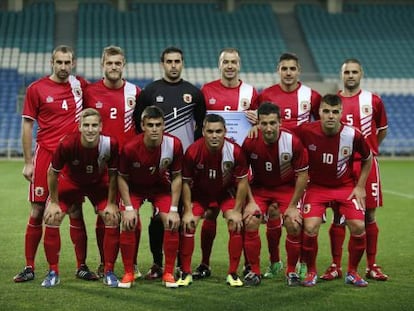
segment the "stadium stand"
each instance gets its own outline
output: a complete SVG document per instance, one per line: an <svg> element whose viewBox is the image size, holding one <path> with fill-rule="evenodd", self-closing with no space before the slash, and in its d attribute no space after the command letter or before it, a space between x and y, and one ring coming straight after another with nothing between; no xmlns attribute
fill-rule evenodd
<svg viewBox="0 0 414 311"><path fill-rule="evenodd" d="M221 6L224 2L204 3L161 3L128 1L128 9L124 12L119 11L107 1L96 3L80 1L77 13L77 38L74 44L77 49L77 72L90 80L101 78L100 55L103 47L110 44L122 45L127 54L126 78L142 87L161 75L158 56L165 47L171 45L181 46L185 53L186 68L183 77L198 85L217 78L217 55L221 48L231 46L239 48L242 55L242 78L260 89L276 82L274 67L277 56L286 50L287 44L282 37L277 15L273 12L270 4L239 4L233 12L226 12ZM388 135L380 149L383 155L414 155L414 141L410 138L414 128L414 123L409 120L409 112L414 106L414 80L410 64L414 63L414 30L412 25L414 5L370 5L345 3L343 13L329 14L322 5L297 4L292 17L297 19L306 39L307 46L324 81L338 83L338 66L347 57L357 57L364 63L365 75L362 86L383 96L389 116L389 128ZM27 5L21 12L0 11L0 156L21 155L20 136L20 109L25 87L39 76L50 73L49 58L54 45L55 5L53 1L43 1Z"/></svg>

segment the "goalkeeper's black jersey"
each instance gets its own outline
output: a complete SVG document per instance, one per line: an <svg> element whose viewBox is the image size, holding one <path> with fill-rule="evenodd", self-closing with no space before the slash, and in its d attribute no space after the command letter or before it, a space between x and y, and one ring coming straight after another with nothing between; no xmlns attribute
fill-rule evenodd
<svg viewBox="0 0 414 311"><path fill-rule="evenodd" d="M165 115L166 132L178 137L182 142L184 150L196 139L202 136L202 123L205 116L206 110L204 97L200 90L195 86L187 81L181 80L177 83L171 83L161 79L148 84L140 93L134 112L133 116L137 131L141 131L140 123L142 111L148 106L155 105L162 109Z"/></svg>

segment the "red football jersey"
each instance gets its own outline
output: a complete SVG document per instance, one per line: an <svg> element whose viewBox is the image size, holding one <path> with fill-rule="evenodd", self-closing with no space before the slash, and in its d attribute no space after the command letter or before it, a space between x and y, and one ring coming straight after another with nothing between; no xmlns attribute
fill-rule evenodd
<svg viewBox="0 0 414 311"><path fill-rule="evenodd" d="M363 160L369 158L371 154L370 149L362 134L355 128L345 125L341 125L341 129L336 135L328 136L322 132L321 121L315 122L304 124L295 130L308 152L309 160L309 174L311 183L326 187L354 186L355 182L355 178L353 175L353 156L355 152L359 153Z"/></svg>
<svg viewBox="0 0 414 311"><path fill-rule="evenodd" d="M122 87L118 89L111 89L105 86L102 79L88 86L85 91L84 100L84 107L97 109L101 114L103 126L102 133L105 135L109 135L114 137L118 140L120 148L135 135L135 127L132 116L138 96L141 90L140 88L127 81L125 81Z"/></svg>
<svg viewBox="0 0 414 311"><path fill-rule="evenodd" d="M198 198L202 197L211 200L216 200L223 196L234 189L236 185L236 180L247 176L248 168L247 162L244 154L240 146L226 139L221 150L212 153L207 149L205 139L201 138L189 146L185 154L183 166L183 180L189 180L192 187L193 197Z"/></svg>
<svg viewBox="0 0 414 311"><path fill-rule="evenodd" d="M183 154L182 144L178 138L170 134L164 133L162 142L160 146L152 150L147 148L144 143L144 134L142 133L133 138L125 144L121 152L119 166L119 173L124 176L128 176L128 182L130 191L137 192L142 192L152 188L158 188L170 191L170 173L176 172L180 172L182 168Z"/></svg>
<svg viewBox="0 0 414 311"><path fill-rule="evenodd" d="M387 118L384 104L379 96L368 91L362 90L359 93L353 96L349 97L342 96L339 91L338 95L341 97L343 105L342 121L347 124L358 128L364 136L374 154L377 155L379 151L379 146L377 136L377 131L388 127L387 122Z"/></svg>
<svg viewBox="0 0 414 311"><path fill-rule="evenodd" d="M243 144L242 148L246 155L247 160L251 167L253 176L252 185L271 188L287 184L291 185L295 185L295 173L308 169L308 156L306 150L297 136L285 129L281 129L278 140L272 144L266 144L260 131L257 139L246 138Z"/></svg>
<svg viewBox="0 0 414 311"><path fill-rule="evenodd" d="M62 171L64 175L68 176L74 183L87 186L89 184L96 183L106 176L107 170L117 171L118 166L118 144L115 138L102 135L100 135L99 144L93 148L87 148L81 145L81 136L80 132L75 132L64 137L60 142L53 156L51 165L53 170L57 172Z"/></svg>
<svg viewBox="0 0 414 311"><path fill-rule="evenodd" d="M204 95L207 110L241 111L248 110L255 110L258 106L258 92L253 86L242 81L238 87L229 88L223 85L220 80L215 80L202 86L201 90Z"/></svg>
<svg viewBox="0 0 414 311"><path fill-rule="evenodd" d="M274 103L280 107L283 128L292 129L304 123L311 121L311 116L315 120L319 119L319 108L321 100L321 95L317 92L299 82L298 88L291 92L286 92L281 88L279 84L274 85L267 88L262 91L259 96L259 104L266 101Z"/></svg>
<svg viewBox="0 0 414 311"><path fill-rule="evenodd" d="M44 77L32 83L27 90L22 113L22 117L31 119L37 121L38 125L37 137L36 140L39 145L47 150L51 151L55 150L61 138L77 129L78 123L82 109L82 102L83 90L88 82L81 77L70 75L67 83L59 83L55 82L48 77Z"/></svg>

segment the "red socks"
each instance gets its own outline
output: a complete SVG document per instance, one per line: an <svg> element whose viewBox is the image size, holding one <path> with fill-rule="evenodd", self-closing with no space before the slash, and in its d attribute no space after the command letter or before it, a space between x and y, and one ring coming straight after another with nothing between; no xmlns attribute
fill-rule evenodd
<svg viewBox="0 0 414 311"><path fill-rule="evenodd" d="M35 257L37 250L39 244L42 237L43 230L42 223L43 222L42 218L38 219L31 217L29 217L28 223L26 228L25 241L25 248L26 266L31 266L35 269Z"/></svg>
<svg viewBox="0 0 414 311"><path fill-rule="evenodd" d="M213 243L216 235L217 225L216 220L211 220L205 219L203 222L201 232L201 240L202 258L201 262L206 265L210 266L210 258L212 250Z"/></svg>
<svg viewBox="0 0 414 311"><path fill-rule="evenodd" d="M279 245L282 232L282 228L281 219L279 218L277 219L269 219L267 223L266 231L266 235L268 243L268 247L270 258L270 262L272 263L280 261L280 258Z"/></svg>

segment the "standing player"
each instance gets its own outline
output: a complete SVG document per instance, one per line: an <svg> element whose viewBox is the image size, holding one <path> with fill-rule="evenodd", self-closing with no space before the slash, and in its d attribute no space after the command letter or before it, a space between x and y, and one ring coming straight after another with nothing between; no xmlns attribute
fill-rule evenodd
<svg viewBox="0 0 414 311"><path fill-rule="evenodd" d="M375 216L376 208L382 205L382 194L377 156L379 151L379 146L386 136L387 130L387 118L384 104L379 96L368 91L361 89L360 82L363 76L363 69L359 60L355 59L346 59L341 68L341 76L343 84L343 89L337 93L342 98L343 106L342 121L346 124L356 127L362 132L368 143L374 156L371 171L366 184L366 202L365 223L367 239L367 246L366 250L367 258L367 262L366 277L372 279L380 281L386 281L389 277L382 272L380 266L376 265L377 243L379 230L377 225ZM323 280L331 280L342 277L341 263L342 255L342 247L345 237L345 227L340 223L341 215L335 213L333 222L329 231L331 242L331 249L333 261L331 265L321 277ZM361 158L357 155L354 168L357 175L361 169Z"/></svg>
<svg viewBox="0 0 414 311"><path fill-rule="evenodd" d="M165 131L177 137L179 137L183 145L184 151L192 143L201 136L202 124L206 111L204 98L199 89L187 81L183 80L181 76L184 65L184 60L183 51L176 47L167 47L162 53L160 59L160 65L163 71L163 76L162 78L147 85L142 91L138 99L137 105L134 111L134 119L137 131L141 131L141 115L143 110L148 106L154 105L160 107L164 113L165 117ZM147 279L154 279L161 278L163 271L162 272L163 225L157 210L154 208L154 214L152 218L148 229L150 241L150 246L153 257L153 264L146 276Z"/></svg>
<svg viewBox="0 0 414 311"><path fill-rule="evenodd" d="M225 120L220 116L215 114L208 114L205 118L203 125L203 139L199 139L188 148L185 154L183 166L183 199L184 213L182 219L183 232L180 249L182 272L181 276L177 283L181 286L187 286L192 283L191 260L194 248L194 237L196 228L199 221L211 204L222 210L224 218L228 221L229 241L228 247L230 264L226 281L231 286L242 286L243 284L237 274L243 244L241 231L242 227L242 211L246 198L248 187L247 175L248 167L244 154L241 147L225 138L226 132Z"/></svg>
<svg viewBox="0 0 414 311"><path fill-rule="evenodd" d="M173 274L175 261L179 245L179 232L180 218L178 212L178 203L180 198L182 185L181 172L183 153L181 142L177 137L164 133L165 126L163 113L159 107L149 106L143 111L141 126L143 132L126 144L121 152L120 159L118 183L123 205L121 205L122 223L120 242L121 252L125 273L118 287L129 288L134 282L133 267L133 259L136 248L136 237L134 231L139 218L138 212L143 200L147 198L160 212L160 216L164 227L163 245L165 256L165 268L162 278L165 286L171 288L178 287Z"/></svg>
<svg viewBox="0 0 414 311"><path fill-rule="evenodd" d="M48 288L60 284L58 263L61 245L60 233L59 229L64 217L71 207L80 208L84 197L86 195L105 220L107 224L117 228L119 222L118 209L116 202L117 182L118 144L116 140L108 136L100 135L102 128L102 122L99 112L91 107L82 111L79 124L79 131L68 135L62 139L53 155L51 165L48 171L48 183L50 194L44 217L45 225L44 247L47 260L49 264L49 272L41 285ZM105 249L105 256L109 256L110 249ZM107 173L110 177L108 182ZM116 247L112 252L116 252ZM113 286L115 284L107 284Z"/></svg>
<svg viewBox="0 0 414 311"><path fill-rule="evenodd" d="M302 217L298 205L302 197L308 181L308 160L307 153L299 139L289 131L280 127L280 110L278 106L269 102L263 102L258 109L258 127L260 131L257 139L247 137L242 146L252 170L251 192L253 196L249 199L258 205L248 205L245 210L243 219L246 219L245 224L244 248L252 271L245 276L245 284L260 278L260 252L261 244L258 230L264 215L271 222L276 214L268 214L269 206L276 205L277 209L276 218L283 214L283 223L287 231L286 245L287 259L286 279L289 286L300 285L300 279L295 270L301 251L301 231ZM252 217L258 212L258 217Z"/></svg>
<svg viewBox="0 0 414 311"><path fill-rule="evenodd" d="M301 124L309 122L313 119L319 119L318 109L320 104L321 96L318 92L303 84L299 80L301 69L298 57L292 53L284 53L280 56L276 70L279 76L280 82L265 89L259 94L259 103L266 102L272 102L276 104L280 107L282 122L283 127L292 130ZM281 228L282 221L277 210L276 211L271 208L271 212L275 217L267 222L266 233L270 258L270 265L264 275L264 278L272 278L283 269L283 264L280 259L279 248L279 243L282 232ZM300 267L301 278L305 276L304 265Z"/></svg>
<svg viewBox="0 0 414 311"><path fill-rule="evenodd" d="M303 215L304 219L303 250L303 260L307 265L307 275L302 284L308 288L316 285L317 278L316 260L318 247L317 240L319 230L327 205L334 201L334 206L344 217L351 234L348 245L349 256L347 274L345 283L360 287L364 287L369 284L359 276L357 268L365 250L366 240L364 221L365 197L365 186L372 162L372 155L369 147L362 134L355 128L341 124L342 104L339 95L326 94L322 99L320 107L320 121L302 125L296 131L307 149L309 157L309 173L310 179L304 199ZM361 158L361 171L357 179L353 173L353 158L357 152Z"/></svg>
<svg viewBox="0 0 414 311"><path fill-rule="evenodd" d="M90 107L99 111L101 115L103 123L102 133L116 138L119 144L120 150L124 144L136 135L132 115L140 92L140 88L123 79L123 71L126 64L125 53L120 47L114 46L108 46L103 49L101 64L104 76L101 80L89 85L85 91L84 98L84 107ZM104 258L103 245L106 238L113 240L111 244L116 243L117 238L119 243L119 236L114 232L114 228L105 228L103 219L98 214L96 225L96 235L101 258L101 263L98 269L98 275L102 278L107 271L104 271ZM136 264L134 268L137 277L141 276ZM112 232L107 238L104 232L109 230ZM140 239L137 235L138 244ZM140 233L139 229L136 234Z"/></svg>
<svg viewBox="0 0 414 311"><path fill-rule="evenodd" d="M239 51L234 48L226 48L220 51L218 62L218 66L220 73L220 79L204 84L201 90L205 98L207 110L220 114L218 111L244 111L247 119L252 124L256 124L257 120L256 110L258 103L258 92L253 86L241 80L239 76L241 67L241 59ZM213 207L207 209L205 214L201 232L201 242L202 256L201 263L194 272L193 277L197 279L208 277L211 275L210 262L210 257L214 240L216 235L217 225L218 208ZM238 143L241 144L243 140Z"/></svg>
<svg viewBox="0 0 414 311"><path fill-rule="evenodd" d="M62 45L56 47L52 53L51 60L52 74L36 81L28 87L24 103L22 115L22 142L24 161L23 176L30 182L29 193L29 199L31 203L31 210L25 236L25 248L26 266L23 271L14 277L14 282L23 282L33 280L35 276L35 255L42 236L43 230L42 226L45 203L49 193L47 183L47 172L53 153L57 146L59 141L63 136L76 130L82 108L82 93L87 84L85 79L70 74L75 65L75 56L72 48ZM70 218L70 232L78 258L85 256L86 248L86 232L82 212L72 214ZM78 266L77 276L87 280L97 278L86 266ZM32 155L32 136L35 120L38 126L35 151Z"/></svg>

